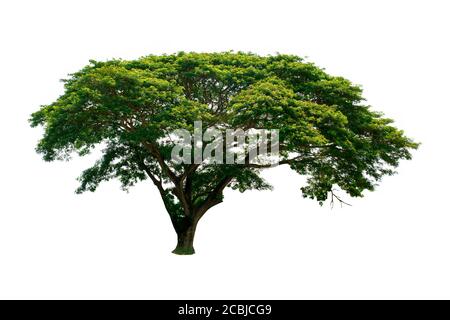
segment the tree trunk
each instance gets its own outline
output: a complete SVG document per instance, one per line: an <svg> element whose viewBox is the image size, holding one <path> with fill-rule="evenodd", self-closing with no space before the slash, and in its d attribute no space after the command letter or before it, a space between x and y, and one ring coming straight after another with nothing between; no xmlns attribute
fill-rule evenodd
<svg viewBox="0 0 450 320"><path fill-rule="evenodd" d="M191 255L195 253L195 251L193 245L194 238L196 226L196 224L194 223L186 229L182 231L177 232L178 239L176 248L172 251L172 253L180 255Z"/></svg>

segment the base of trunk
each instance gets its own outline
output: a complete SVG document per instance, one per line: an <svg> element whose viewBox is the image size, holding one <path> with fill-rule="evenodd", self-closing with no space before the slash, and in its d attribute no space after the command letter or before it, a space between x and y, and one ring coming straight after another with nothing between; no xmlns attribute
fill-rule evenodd
<svg viewBox="0 0 450 320"><path fill-rule="evenodd" d="M173 253L179 255L191 255L195 253L195 251L193 247L188 248L180 247L177 246L172 252Z"/></svg>
<svg viewBox="0 0 450 320"><path fill-rule="evenodd" d="M191 227L189 228L185 232L179 233L177 234L178 238L177 244L176 248L172 251L172 253L180 255L191 255L195 253L194 246L193 248L193 243L195 231L195 227Z"/></svg>

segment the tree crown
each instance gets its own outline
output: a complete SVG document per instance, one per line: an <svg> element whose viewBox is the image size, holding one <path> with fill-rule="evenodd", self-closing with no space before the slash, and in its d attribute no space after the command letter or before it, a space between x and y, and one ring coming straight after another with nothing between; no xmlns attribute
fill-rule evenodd
<svg viewBox="0 0 450 320"><path fill-rule="evenodd" d="M180 53L170 55L152 55L133 60L94 61L65 80L65 92L53 103L43 106L30 117L31 126L43 125L45 131L36 148L45 160L68 159L74 153L85 155L98 145L103 145L102 158L79 176L80 186L76 192L94 191L101 182L117 177L125 188L149 177L158 188L171 217L181 217L193 210L203 210L221 201L223 189L228 186L243 191L250 189L267 189L271 186L259 176L260 171L266 167L248 163L228 165L208 164L175 164L171 159L172 142L166 139L171 132L180 128L192 131L194 121L202 120L204 129L212 127L240 129L264 128L279 129L280 164L289 165L292 170L307 177L307 184L302 188L303 196L324 202L336 186L353 196L362 196L364 190L372 190L382 176L392 174L401 159L411 159L410 150L419 146L393 126L392 121L364 104L361 88L343 78L329 75L313 64L293 55L260 56L249 53Z"/></svg>

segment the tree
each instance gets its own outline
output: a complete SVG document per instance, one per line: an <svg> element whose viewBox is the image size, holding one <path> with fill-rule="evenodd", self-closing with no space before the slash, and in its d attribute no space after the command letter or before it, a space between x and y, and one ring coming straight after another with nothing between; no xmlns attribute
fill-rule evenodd
<svg viewBox="0 0 450 320"><path fill-rule="evenodd" d="M270 189L270 185L260 176L260 171L271 166L250 163L247 158L243 164L191 163L176 163L170 158L174 143L170 138L170 133L179 128L192 132L194 121L202 121L204 130L213 127L240 129L279 128L279 145L280 165L289 165L292 170L307 177L307 184L301 188L303 196L323 203L328 198L335 199L334 188L339 188L353 197L362 197L365 190L372 190L383 176L393 174L401 159L411 159L410 150L419 146L393 126L392 121L363 103L362 89L343 78L329 75L313 64L293 55L260 56L249 53L180 53L171 55L152 55L129 61L117 60L102 62L94 61L65 80L65 92L53 103L43 106L30 117L31 126L43 125L44 133L36 148L44 160L69 159L73 154L86 155L99 145L103 147L102 156L92 167L82 172L77 193L95 191L100 182L118 178L125 189L142 180L150 179L158 189L178 237L178 242L173 254L194 254L193 242L197 223L208 210L222 202L224 189L230 187L240 191Z"/></svg>

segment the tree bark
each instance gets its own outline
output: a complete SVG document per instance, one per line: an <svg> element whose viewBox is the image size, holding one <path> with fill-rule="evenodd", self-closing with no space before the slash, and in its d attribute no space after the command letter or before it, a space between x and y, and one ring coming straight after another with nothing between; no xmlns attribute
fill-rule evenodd
<svg viewBox="0 0 450 320"><path fill-rule="evenodd" d="M182 231L178 231L177 234L178 239L176 248L172 251L172 253L180 255L191 255L195 253L194 247L193 245L196 227L196 223L192 223L188 228Z"/></svg>
<svg viewBox="0 0 450 320"><path fill-rule="evenodd" d="M177 219L175 215L171 215L172 222L178 237L176 248L171 252L180 255L191 255L195 253L194 247L193 245L195 233L198 222L207 211L214 206L222 202L223 195L222 193L224 188L230 183L233 178L229 176L223 178L210 194L201 206L196 208L192 208L192 202L187 203L183 202L186 198L183 192L187 191L188 199L192 197L191 193L190 178L187 178L187 190L182 190L181 187L178 196L183 205L186 216Z"/></svg>

